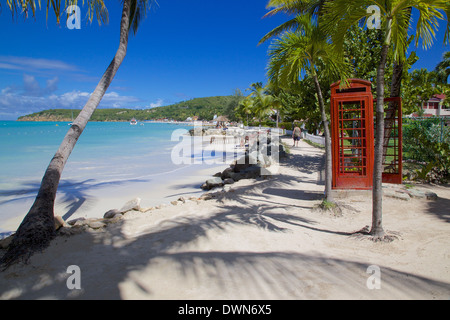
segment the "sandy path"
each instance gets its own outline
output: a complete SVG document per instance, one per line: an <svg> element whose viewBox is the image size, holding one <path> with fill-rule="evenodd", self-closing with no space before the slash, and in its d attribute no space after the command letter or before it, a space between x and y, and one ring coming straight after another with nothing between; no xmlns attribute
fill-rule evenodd
<svg viewBox="0 0 450 320"><path fill-rule="evenodd" d="M267 179L242 180L233 185L233 190L209 201L193 202L148 212L127 214L123 220L101 232L84 233L70 238L58 238L44 253L35 255L28 266L14 267L0 274L0 298L34 299L38 298L125 299L450 299L450 214L450 191L448 187L433 187L440 199L433 201L413 199L406 201L384 198L384 228L400 233L400 239L390 243L375 243L348 235L371 223L371 198L369 193L358 193L342 199L349 207L340 217L312 210L323 193L322 176L323 152L302 142L300 147L292 149L290 157L282 162L279 173ZM67 269L71 265L80 266L82 290L69 290L66 285ZM367 288L368 266L379 266L381 274L381 288L373 290Z"/></svg>

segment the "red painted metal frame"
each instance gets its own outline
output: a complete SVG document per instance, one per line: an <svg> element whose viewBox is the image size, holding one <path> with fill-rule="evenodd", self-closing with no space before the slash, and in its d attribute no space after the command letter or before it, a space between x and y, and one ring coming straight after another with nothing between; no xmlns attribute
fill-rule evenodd
<svg viewBox="0 0 450 320"><path fill-rule="evenodd" d="M373 105L373 98L371 90L371 83L367 81L359 79L349 79L349 87L340 88L340 82L331 85L331 109L333 176L333 189L372 189L373 183L374 142Z"/></svg>

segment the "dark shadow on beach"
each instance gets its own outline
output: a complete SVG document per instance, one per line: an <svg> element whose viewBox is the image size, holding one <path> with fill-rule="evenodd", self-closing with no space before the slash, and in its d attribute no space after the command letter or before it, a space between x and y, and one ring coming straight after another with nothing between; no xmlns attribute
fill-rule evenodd
<svg viewBox="0 0 450 320"><path fill-rule="evenodd" d="M91 193L93 190L111 186L119 186L129 183L146 182L150 182L150 180L139 179L131 180L119 180L103 182L99 182L94 179L87 179L83 181L69 180L61 180L58 189L57 198L59 203L66 206L66 212L63 217L64 220L68 220L73 215L82 207L89 206L89 203L92 198ZM33 200L36 196L39 190L41 184L40 181L32 181L23 183L19 188L10 190L0 191L0 205L17 202L18 201Z"/></svg>
<svg viewBox="0 0 450 320"><path fill-rule="evenodd" d="M295 189L288 190L284 189L282 190L279 188L269 188L271 187L263 189L263 194L274 195L274 196L290 198L291 199L313 200L321 200L322 197L323 199L323 192L317 191L307 191Z"/></svg>
<svg viewBox="0 0 450 320"><path fill-rule="evenodd" d="M321 150L311 146L302 146L298 148L301 150L301 154L289 154L289 164L291 167L295 167L300 171L304 173L311 174L318 173L317 179L313 182L319 185L325 185L325 153L321 152ZM281 163L288 161L281 159Z"/></svg>
<svg viewBox="0 0 450 320"><path fill-rule="evenodd" d="M434 215L440 219L448 223L450 223L450 199L438 198L438 199L430 201L428 204L429 208L428 211L429 213Z"/></svg>
<svg viewBox="0 0 450 320"><path fill-rule="evenodd" d="M428 207L427 212L432 215L445 222L450 223L450 198L444 198L438 196L437 199L431 199L426 201ZM436 191L436 187L438 189L449 190L450 184L445 184L441 185L434 185L432 191ZM420 189L430 189L431 185L425 184L420 184Z"/></svg>
<svg viewBox="0 0 450 320"><path fill-rule="evenodd" d="M281 193L280 188L286 188L289 182L298 181L298 176L280 175L258 180L254 184L217 196L215 211L204 215L181 215L161 221L131 237L126 232L126 220L121 220L100 232L88 232L68 238L60 237L55 240L56 244L45 250L44 255L37 253L26 266L15 266L0 274L0 297L9 292L14 299L123 299L123 282L131 282L137 293L149 299L160 299L162 288L155 283L161 281L172 289L182 290L181 284L170 278L164 278L165 268L176 271L178 278L198 285L184 289L191 299L196 299L200 288L222 293L224 297L235 299L269 299L275 297L290 299L325 299L343 296L358 299L374 299L399 298L420 299L433 296L434 292L443 292L450 297L450 284L404 272L380 265L382 276L382 290L369 290L366 285L368 277L367 270L370 264L345 259L322 256L318 253L304 253L285 251L264 251L258 242L253 245L261 250L238 250L230 244L229 249L215 250L200 251L195 249L184 249L188 245L194 245L198 240L207 241L218 234L227 234L236 227L243 226L272 234L283 234L308 230L313 238L315 232L325 233L331 236L349 236L349 233L321 228L313 218L306 218L297 213L300 205L283 203L283 199L288 198L304 202L304 208L311 209L321 192L288 189ZM69 276L66 272L68 265L78 265L81 271L82 291L67 289L66 281ZM294 158L299 170L307 170L312 173L321 169L321 157L302 155L302 160ZM82 242L82 246L75 246L78 237ZM76 187L75 192L82 192L82 188ZM211 295L210 299L222 299ZM45 261L50 256L54 261ZM141 272L148 277L140 277ZM257 200L250 204L249 199Z"/></svg>
<svg viewBox="0 0 450 320"><path fill-rule="evenodd" d="M169 219L158 226L135 238L129 240L123 232L124 221L111 225L103 233L88 233L72 237L84 237L84 248L73 248L70 244L71 239L58 238L58 249L62 256L55 257L55 261L42 261L38 255L33 257L29 266L17 266L0 274L0 296L14 289L14 298L40 299L45 298L68 299L122 299L121 285L125 280L134 282L135 287L150 299L158 297L154 284L151 280L138 277L130 277L130 273L149 272L162 264L178 270L181 277L193 279L198 283L208 283L208 287L218 288L226 296L232 296L236 299L252 297L269 298L273 296L288 297L292 299L327 299L325 292L320 290L321 286L332 286L335 292L361 299L382 298L386 296L386 289L392 299L405 294L412 298L420 298L423 293L431 293L436 290L450 293L449 284L406 273L387 267L380 266L382 270L384 291L376 292L366 289L367 272L368 265L358 262L321 256L317 254L306 254L283 251L272 252L226 251L183 251L183 246L196 241L201 238L208 239L208 233L212 231L226 232L230 228L237 225L244 225L265 230L269 232L289 232L292 225L310 225L313 221L288 214L278 214L252 207L244 209L231 206L223 208L217 213L207 217L188 216ZM66 284L68 263L79 266L82 273L82 291L68 291ZM33 282L24 282L22 277L33 275ZM52 256L54 248L48 248L46 253ZM315 272L313 277L318 283L311 282L311 272ZM82 261L76 261L79 256L83 256Z"/></svg>

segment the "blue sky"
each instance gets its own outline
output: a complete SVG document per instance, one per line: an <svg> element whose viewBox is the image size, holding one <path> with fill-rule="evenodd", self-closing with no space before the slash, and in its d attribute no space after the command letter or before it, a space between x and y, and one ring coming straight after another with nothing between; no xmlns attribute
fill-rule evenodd
<svg viewBox="0 0 450 320"><path fill-rule="evenodd" d="M267 0L229 0L225 1L211 0L158 0L159 6L152 9L142 23L136 37L131 35L126 58L99 107L148 108L165 105L197 97L232 94L238 88L243 91L254 82L266 82L265 68L267 64L267 54L268 44L257 46L258 41L269 31L286 20L285 15L262 19L265 13ZM58 27L52 14L46 22L45 10L38 13L36 19L19 16L13 20L3 0L0 16L0 33L2 41L0 52L0 120L15 120L18 116L50 108L82 108L117 50L121 6L119 0L111 0L107 2L109 14L109 24L100 26L95 22L89 24L86 18L87 8L81 7L82 24L80 30L69 30L64 21ZM432 70L441 59L443 52L450 50L442 45L443 33L439 33L433 48L427 51L417 50L420 60L414 67Z"/></svg>

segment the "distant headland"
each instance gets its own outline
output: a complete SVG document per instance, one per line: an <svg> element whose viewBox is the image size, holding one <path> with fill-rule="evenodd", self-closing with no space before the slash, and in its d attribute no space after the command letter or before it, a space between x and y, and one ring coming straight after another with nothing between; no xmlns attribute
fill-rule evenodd
<svg viewBox="0 0 450 320"><path fill-rule="evenodd" d="M184 121L189 118L197 118L200 120L212 120L215 115L226 115L233 116L235 107L239 103L240 97L232 96L216 96L212 97L197 98L177 103L172 105L148 109L129 109L123 108L97 109L89 120L94 121L129 121L133 118L143 121L169 119L176 121ZM81 110L77 109L49 109L19 117L17 121L42 121L69 122L78 116Z"/></svg>

